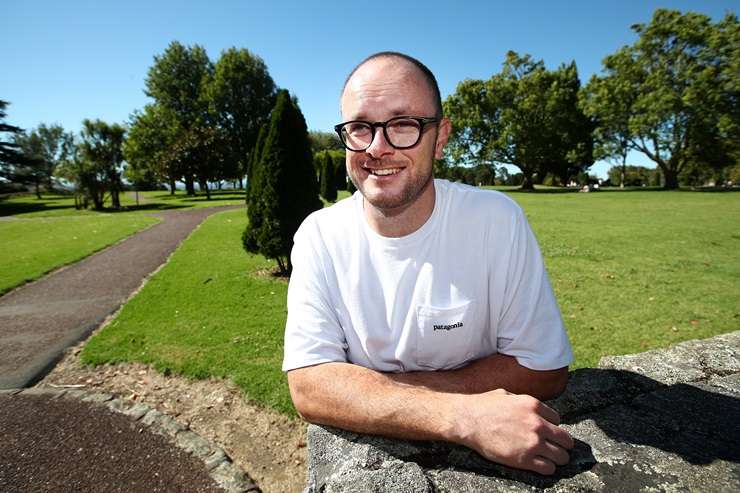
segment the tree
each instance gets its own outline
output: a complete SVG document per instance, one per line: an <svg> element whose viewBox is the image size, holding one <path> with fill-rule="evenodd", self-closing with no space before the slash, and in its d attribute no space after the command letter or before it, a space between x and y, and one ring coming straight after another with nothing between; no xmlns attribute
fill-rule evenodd
<svg viewBox="0 0 740 493"><path fill-rule="evenodd" d="M100 120L94 120L84 119L78 149L75 157L67 162L61 171L63 176L75 183L78 207L86 207L91 200L95 209L103 209L107 194L110 195L112 208L120 209L120 199L119 195L122 188L121 176L123 169L123 153L122 149L125 133L125 128L118 124L109 124Z"/></svg>
<svg viewBox="0 0 740 493"><path fill-rule="evenodd" d="M521 57L514 52L509 52L501 72L487 81L467 80L459 84L454 94L445 100L445 113L451 117L453 126L449 147L452 162L480 165L510 164L520 168L524 177L522 189L533 189L536 174L542 179L547 172L557 173L561 177L585 169L592 164L591 122L576 105L579 85L575 64L561 66L557 71L547 71L541 61L533 61L529 55Z"/></svg>
<svg viewBox="0 0 740 493"><path fill-rule="evenodd" d="M175 119L171 112L161 105L155 104L147 104L142 111L136 111L131 115L127 137L123 146L124 157L129 166L126 171L129 179L136 185L137 189L155 188L159 182L166 182L170 185L170 194L175 194L175 182L182 174L172 156L172 149L180 132Z"/></svg>
<svg viewBox="0 0 740 493"><path fill-rule="evenodd" d="M664 188L677 189L679 175L691 163L717 169L737 162L740 148L740 83L737 75L740 68L740 28L735 14L727 14L724 19L714 25L707 16L691 12L683 14L677 11L657 9L650 24L637 24L631 27L639 36L637 42L604 59L604 75L590 81L587 92L587 111L598 119L603 139L612 139L611 146L623 152L624 147L641 152L657 164L664 176ZM626 142L619 141L626 134Z"/></svg>
<svg viewBox="0 0 740 493"><path fill-rule="evenodd" d="M7 101L0 100L0 140L0 170L0 177L12 182L14 181L17 174L17 169L25 164L24 156L17 143L13 139L24 131L19 127L5 123L6 109L9 104ZM2 134L9 134L11 140L6 140L8 137L2 137Z"/></svg>
<svg viewBox="0 0 740 493"><path fill-rule="evenodd" d="M204 48L198 45L187 47L175 41L170 44L162 55L154 57L154 65L150 68L145 82L146 86L145 94L154 99L156 105L161 106L167 116L173 120L169 127L176 130L176 135L173 141L188 139L188 133L196 126L210 125L212 117L209 113L209 106L207 90L213 76L213 67ZM187 160L177 162L186 186L187 194L195 195L194 181L195 170L199 163Z"/></svg>
<svg viewBox="0 0 740 493"><path fill-rule="evenodd" d="M320 194L327 202L334 202L337 198L336 177L336 173L332 157L328 152L324 151L324 152L316 156L321 164L320 190Z"/></svg>
<svg viewBox="0 0 740 493"><path fill-rule="evenodd" d="M257 169L252 170L253 177L247 213L249 221L242 238L245 249L250 252L257 253L277 260L281 275L289 275L292 269L290 254L294 235L300 224L311 212L320 208L321 203L318 197L318 185L313 167L311 150L305 120L299 108L291 98L287 90L279 90Z"/></svg>
<svg viewBox="0 0 740 493"><path fill-rule="evenodd" d="M256 181L256 174L259 170L259 164L261 161L265 138L269 128L269 124L263 124L260 128L256 142L248 157L246 172L247 178L247 186L245 195L247 206L249 206L250 200L250 196L252 188L252 184Z"/></svg>
<svg viewBox="0 0 740 493"><path fill-rule="evenodd" d="M45 185L48 190L52 190L54 173L58 166L66 160L72 149L74 136L64 131L63 127L57 124L49 125L42 124L29 132L16 134L14 140L25 157L23 165L18 167L16 173L16 180L34 185L37 198L41 198L41 185Z"/></svg>
<svg viewBox="0 0 740 493"><path fill-rule="evenodd" d="M314 155L322 151L327 151L331 150L340 151L344 151L345 147L339 139L337 134L332 132L310 131L309 136L311 144L311 148Z"/></svg>
<svg viewBox="0 0 740 493"><path fill-rule="evenodd" d="M611 68L610 73L602 77L594 76L580 93L580 103L584 112L595 120L596 126L594 130L595 154L596 159L614 160L621 165L621 175L611 183L619 183L621 188L625 187L627 157L630 150L631 131L630 126L631 109L635 101L637 94L636 84L638 80L638 75L634 70L628 51L624 48L615 54L608 57L604 60L604 65ZM614 75L617 71L623 74L621 78Z"/></svg>
<svg viewBox="0 0 740 493"><path fill-rule="evenodd" d="M344 151L332 150L327 152L332 158L335 174L335 185L337 190L347 190L346 156Z"/></svg>
<svg viewBox="0 0 740 493"><path fill-rule="evenodd" d="M254 148L260 127L268 120L270 111L275 103L276 87L263 60L246 49L230 48L222 53L220 58L215 65L214 75L208 87L208 99L215 122L224 132L227 154L225 179L238 179L241 185L243 176L246 172L249 155Z"/></svg>

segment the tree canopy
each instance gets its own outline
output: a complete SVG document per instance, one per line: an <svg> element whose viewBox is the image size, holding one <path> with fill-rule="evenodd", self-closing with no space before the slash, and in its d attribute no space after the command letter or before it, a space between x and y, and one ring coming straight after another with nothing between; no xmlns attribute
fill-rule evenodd
<svg viewBox="0 0 740 493"><path fill-rule="evenodd" d="M735 14L728 14L714 25L709 17L697 13L658 9L649 24L637 24L631 27L640 36L636 42L605 58L603 75L594 77L585 88L583 109L598 121L597 137L603 155L625 155L628 149L639 151L656 163L663 173L665 188L677 188L679 174L688 166L701 166L718 169L736 163L740 156L740 28Z"/></svg>
<svg viewBox="0 0 740 493"><path fill-rule="evenodd" d="M313 167L311 149L306 124L302 112L286 90L280 90L271 117L269 128L266 132L259 162L253 164L247 212L249 222L242 238L245 249L250 252L262 254L277 261L281 274L289 275L292 268L290 257L294 235L302 221L313 211L322 207L318 195L318 185Z"/></svg>
<svg viewBox="0 0 740 493"><path fill-rule="evenodd" d="M593 125L577 105L580 84L575 63L563 65L554 71L547 70L542 61L535 61L528 55L521 56L510 50L501 72L486 80L466 80L459 84L454 94L448 97L444 105L446 114L451 117L453 128L449 146L451 162L476 165L505 163L518 167L524 175L523 188L533 188L535 174L541 177L550 172L560 176L563 181L593 164L591 134Z"/></svg>

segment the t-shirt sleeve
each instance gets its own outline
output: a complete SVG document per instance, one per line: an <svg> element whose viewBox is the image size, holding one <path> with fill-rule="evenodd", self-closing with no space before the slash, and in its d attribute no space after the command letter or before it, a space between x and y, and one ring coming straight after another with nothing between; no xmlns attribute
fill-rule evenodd
<svg viewBox="0 0 740 493"><path fill-rule="evenodd" d="M572 351L537 241L522 210L517 206L511 225L510 246L506 267L506 281L503 301L497 326L497 349L500 353L515 357L520 364L533 370L550 370L567 366L573 359Z"/></svg>
<svg viewBox="0 0 740 493"><path fill-rule="evenodd" d="M293 268L288 291L288 315L285 329L283 371L329 362L347 362L345 337L330 299L325 269L330 265L328 254L322 243L316 227L309 218L304 222L295 235L291 258Z"/></svg>

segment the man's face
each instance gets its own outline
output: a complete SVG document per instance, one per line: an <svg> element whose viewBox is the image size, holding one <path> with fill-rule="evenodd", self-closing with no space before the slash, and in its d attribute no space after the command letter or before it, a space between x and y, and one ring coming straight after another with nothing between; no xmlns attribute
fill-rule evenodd
<svg viewBox="0 0 740 493"><path fill-rule="evenodd" d="M403 210L414 204L419 197L432 186L433 158L440 158L449 133L449 123L446 119L438 126L432 123L425 126L419 143L411 149L397 150L389 144L380 128L376 128L374 138L369 148L361 152L347 151L346 161L348 174L368 202L376 208L391 211L397 209ZM435 116L435 109L431 90L416 68L394 59L377 59L366 63L357 70L347 84L341 99L342 121L361 120L373 122L383 121L402 115L429 117Z"/></svg>

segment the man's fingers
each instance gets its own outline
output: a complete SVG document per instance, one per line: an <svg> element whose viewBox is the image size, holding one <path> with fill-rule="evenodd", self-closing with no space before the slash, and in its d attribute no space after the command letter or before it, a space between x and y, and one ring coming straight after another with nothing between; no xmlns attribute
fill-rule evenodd
<svg viewBox="0 0 740 493"><path fill-rule="evenodd" d="M529 465L528 469L543 475L551 475L555 472L556 468L555 464L550 460L544 457L537 456L532 459L532 463Z"/></svg>
<svg viewBox="0 0 740 493"><path fill-rule="evenodd" d="M570 461L570 457L567 451L562 447L558 445L546 440L542 446L542 450L540 455L553 462L558 465L565 465Z"/></svg>
<svg viewBox="0 0 740 493"><path fill-rule="evenodd" d="M574 443L573 439L569 433L565 430L557 426L553 425L548 425L549 432L543 437L547 440L551 442L556 445L569 450L574 447Z"/></svg>
<svg viewBox="0 0 740 493"><path fill-rule="evenodd" d="M545 404L540 402L537 408L537 413L551 423L555 425L560 425L560 417L558 413L554 410Z"/></svg>

